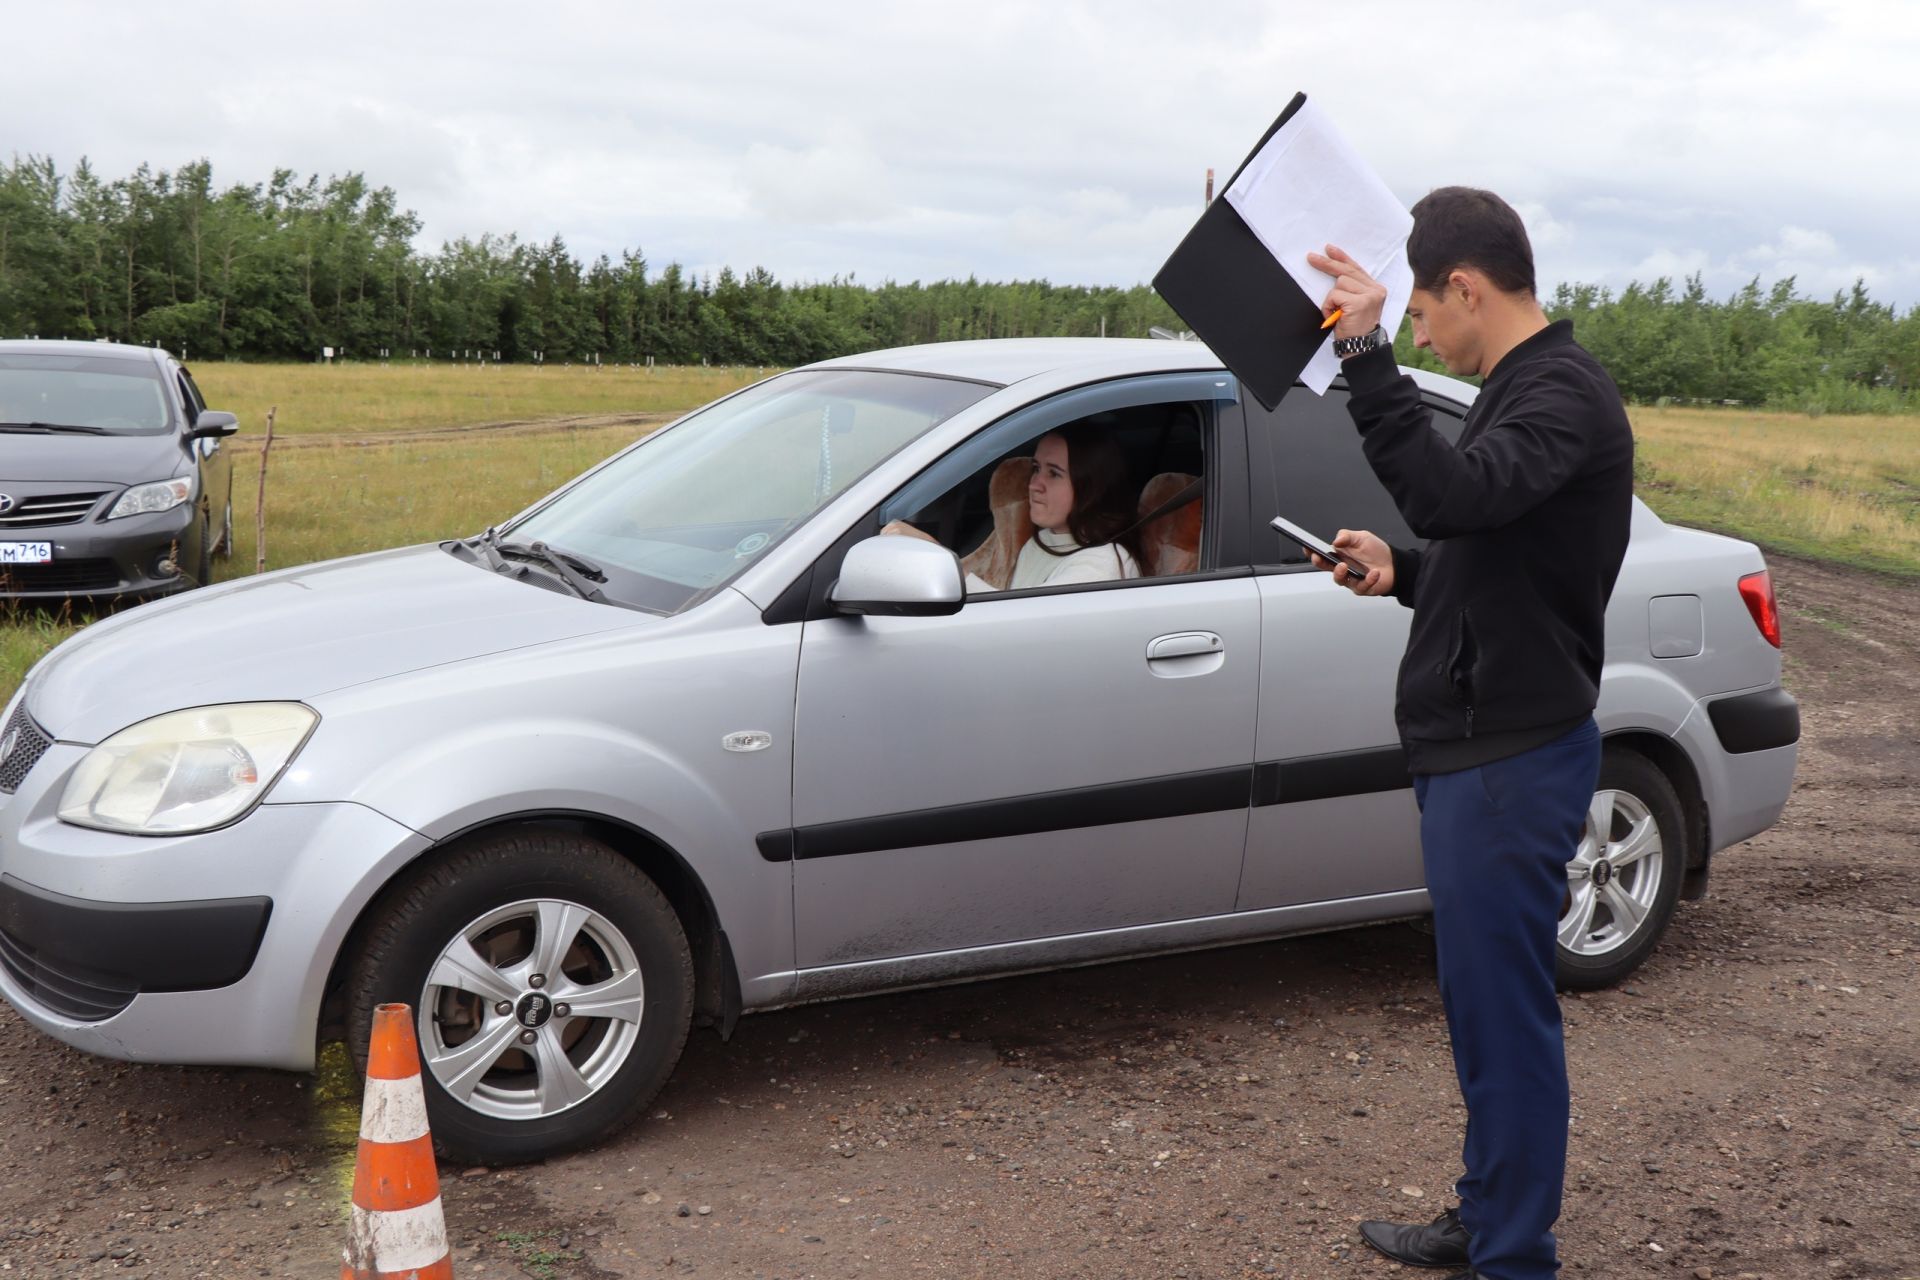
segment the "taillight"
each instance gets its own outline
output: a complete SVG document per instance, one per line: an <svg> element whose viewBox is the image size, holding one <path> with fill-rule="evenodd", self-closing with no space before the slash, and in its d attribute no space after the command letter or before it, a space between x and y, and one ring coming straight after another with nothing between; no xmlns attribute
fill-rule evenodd
<svg viewBox="0 0 1920 1280"><path fill-rule="evenodd" d="M1769 572L1765 570L1739 578L1738 590L1757 627L1765 639L1777 649L1782 645L1778 607Z"/></svg>

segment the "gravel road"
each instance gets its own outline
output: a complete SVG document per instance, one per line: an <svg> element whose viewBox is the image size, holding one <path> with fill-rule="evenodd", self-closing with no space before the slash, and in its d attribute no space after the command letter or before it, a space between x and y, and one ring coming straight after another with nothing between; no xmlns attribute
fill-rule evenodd
<svg viewBox="0 0 1920 1280"><path fill-rule="evenodd" d="M1401 925L751 1017L728 1044L699 1032L650 1120L603 1149L514 1171L441 1170L459 1276L983 1277L1413 1277L1356 1245L1362 1216L1429 1217L1447 1205L1461 1121L1426 934ZM1573 1277L1920 1277L1920 925L1915 878L1920 816L1920 587L1777 558L1774 570L1787 621L1788 678L1805 718L1799 787L1779 827L1720 856L1708 899L1683 905L1659 954L1622 989L1565 999L1575 1104L1562 1253ZM131 1066L82 1056L36 1034L0 1005L0 1276L337 1276L358 1103L351 1076Z"/></svg>

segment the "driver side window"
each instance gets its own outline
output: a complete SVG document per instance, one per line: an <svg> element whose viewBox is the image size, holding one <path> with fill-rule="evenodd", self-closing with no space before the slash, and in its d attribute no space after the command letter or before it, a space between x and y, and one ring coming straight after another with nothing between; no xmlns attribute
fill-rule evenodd
<svg viewBox="0 0 1920 1280"><path fill-rule="evenodd" d="M927 497L910 486L881 512L891 531L899 533L898 520L954 551L967 571L969 598L1098 584L1117 585L1207 571L1207 446L1212 427L1213 401L1173 400L1110 408L1052 421L1035 421L1018 437L987 431L942 461L941 472L964 477Z"/></svg>

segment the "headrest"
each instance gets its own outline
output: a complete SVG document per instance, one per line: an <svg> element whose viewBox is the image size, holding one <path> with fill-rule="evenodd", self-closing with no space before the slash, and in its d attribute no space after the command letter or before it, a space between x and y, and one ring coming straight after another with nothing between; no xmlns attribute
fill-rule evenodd
<svg viewBox="0 0 1920 1280"><path fill-rule="evenodd" d="M1166 576L1196 572L1199 564L1199 549L1203 524L1203 500L1195 498L1144 524L1139 531L1143 568L1147 576ZM1142 490L1137 510L1143 518L1197 482L1197 477L1182 473L1162 473L1153 477Z"/></svg>

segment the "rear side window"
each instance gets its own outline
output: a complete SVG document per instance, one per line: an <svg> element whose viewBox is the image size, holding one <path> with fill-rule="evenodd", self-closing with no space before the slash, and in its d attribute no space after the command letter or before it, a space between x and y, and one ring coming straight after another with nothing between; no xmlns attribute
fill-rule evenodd
<svg viewBox="0 0 1920 1280"><path fill-rule="evenodd" d="M1250 398L1245 401L1249 436L1265 445L1254 450L1256 458L1265 455L1265 466L1256 463L1253 522L1256 564L1269 565L1305 563L1305 555L1297 546L1274 532L1266 522L1279 514L1330 540L1339 529L1369 530L1399 547L1421 547L1425 541L1415 537L1365 458L1359 434L1348 411L1348 392L1338 385L1319 397L1297 386L1274 411L1267 411ZM1457 442L1464 424L1460 414L1430 400L1433 427L1451 442Z"/></svg>

